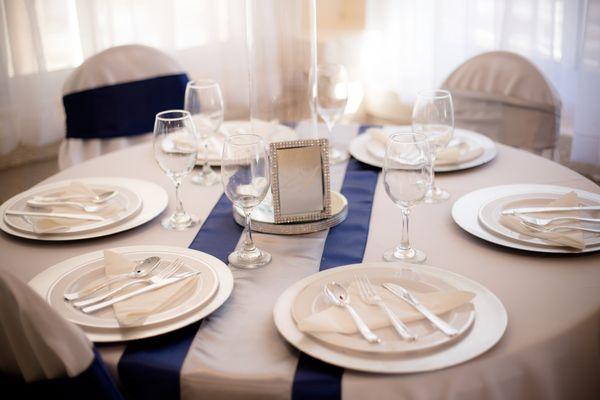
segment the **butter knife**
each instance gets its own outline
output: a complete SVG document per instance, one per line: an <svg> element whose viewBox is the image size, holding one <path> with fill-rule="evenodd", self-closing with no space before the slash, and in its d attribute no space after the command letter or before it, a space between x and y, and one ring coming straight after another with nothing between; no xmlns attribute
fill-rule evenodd
<svg viewBox="0 0 600 400"><path fill-rule="evenodd" d="M67 213L56 213L25 211L10 210L6 210L4 215L27 216L38 217L53 218L57 218L77 220L94 221L104 221L104 218L96 215L73 214Z"/></svg>
<svg viewBox="0 0 600 400"><path fill-rule="evenodd" d="M429 320L436 327L445 334L450 337L455 336L459 333L458 330L451 326L432 312L418 301L409 291L399 285L391 283L384 283L382 286L389 291L413 307Z"/></svg>
<svg viewBox="0 0 600 400"><path fill-rule="evenodd" d="M94 312L112 305L116 303L120 302L147 292L153 291L158 289L180 281L189 277L194 276L200 274L200 272L189 272L187 273L181 274L175 277L167 278L162 281L158 283L149 285L145 287L139 289L90 306L82 308L81 311L88 313Z"/></svg>
<svg viewBox="0 0 600 400"><path fill-rule="evenodd" d="M581 211L600 211L600 206L577 206L573 207L533 207L515 208L503 210L501 213L503 215L511 215L527 213L555 212Z"/></svg>

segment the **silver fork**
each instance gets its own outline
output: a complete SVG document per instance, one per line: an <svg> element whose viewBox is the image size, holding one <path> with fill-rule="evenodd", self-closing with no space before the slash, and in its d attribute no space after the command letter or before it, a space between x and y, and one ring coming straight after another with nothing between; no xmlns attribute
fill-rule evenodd
<svg viewBox="0 0 600 400"><path fill-rule="evenodd" d="M562 217L544 218L533 217L520 214L516 214L517 217L526 222L537 225L542 226L546 226L555 222L560 221L578 221L585 222L600 223L600 219L594 218L589 218L570 216L572 217L566 216Z"/></svg>
<svg viewBox="0 0 600 400"><path fill-rule="evenodd" d="M107 292L107 293L87 299L75 302L73 302L73 306L80 308L82 308L92 304L100 302L118 293L124 289L137 284L153 284L170 277L180 269L183 265L183 262L179 257L168 266L156 274L148 278L136 279Z"/></svg>
<svg viewBox="0 0 600 400"><path fill-rule="evenodd" d="M521 220L520 224L530 229L543 233L554 232L558 230L578 230L587 232L596 233L600 234L600 229L596 229L579 226L571 226L563 225L548 227L539 226L535 224Z"/></svg>
<svg viewBox="0 0 600 400"><path fill-rule="evenodd" d="M359 277L355 276L355 281L358 286L361 299L366 303L372 305L378 305L387 315L398 334L404 339L411 341L417 340L417 336L409 331L408 327L401 321L387 305L382 298L374 289L367 276L363 276Z"/></svg>

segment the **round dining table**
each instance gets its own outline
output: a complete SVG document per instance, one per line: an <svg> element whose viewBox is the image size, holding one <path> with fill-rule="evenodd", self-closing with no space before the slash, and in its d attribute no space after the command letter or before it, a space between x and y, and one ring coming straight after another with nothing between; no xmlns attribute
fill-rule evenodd
<svg viewBox="0 0 600 400"><path fill-rule="evenodd" d="M335 229L364 230L364 246L347 250L360 253L363 262L381 261L383 252L400 241L401 213L386 194L379 169L353 161L331 166L332 189L339 191L350 168L368 172L373 179L373 196L364 204L355 204L349 197L349 218L331 230L302 235L254 234L255 244L273 254L272 263L257 270L232 269L235 285L231 296L218 310L204 320L168 334L131 342L95 345L125 394L137 398L225 399L288 399L292 398L395 399L596 399L600 398L600 254L548 254L515 250L487 242L464 231L452 220L451 209L457 198L478 189L505 184L551 184L600 193L596 184L564 166L528 152L496 143L498 153L495 159L479 167L436 175L436 182L452 195L448 201L434 205L418 204L411 210L410 242L427 254L426 264L457 273L484 285L498 297L507 310L508 324L502 339L486 353L461 364L430 372L403 374L381 374L360 372L329 365L311 358L287 343L278 332L273 320L273 307L280 294L293 283L319 271L325 247L344 255L343 240L326 244ZM155 162L150 142L91 159L53 175L42 183L89 177L125 177L147 180L162 186L170 195L170 207L160 216L139 227L113 235L88 240L56 242L22 239L3 233L0 237L0 268L8 269L26 282L54 264L85 253L124 246L153 245L188 247L198 239L219 244L219 228L214 226L198 235L204 224L185 231L166 231L159 220L174 208L174 185ZM221 185L202 187L185 180L181 196L186 209L207 222L214 215L216 204L225 202ZM345 125L334 128L334 141L346 146L365 126ZM228 206L219 208L222 220L233 218Z"/></svg>

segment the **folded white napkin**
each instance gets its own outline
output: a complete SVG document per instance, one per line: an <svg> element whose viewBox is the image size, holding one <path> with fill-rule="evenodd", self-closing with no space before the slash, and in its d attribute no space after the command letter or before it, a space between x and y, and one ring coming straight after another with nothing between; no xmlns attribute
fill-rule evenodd
<svg viewBox="0 0 600 400"><path fill-rule="evenodd" d="M297 322L298 328L304 332L334 332L346 334L351 334L359 332L347 310L338 306L332 305L326 309L309 316ZM434 313L439 315L458 307L471 301L476 294L470 292L454 290L455 291L443 291L424 293L411 292L420 302ZM376 305L369 305L362 302L357 286L353 283L348 288L351 304L360 316L371 329L376 329L391 326L388 316ZM374 288L388 305L402 321L407 322L423 319L425 317L411 306L382 287L373 285Z"/></svg>
<svg viewBox="0 0 600 400"><path fill-rule="evenodd" d="M517 216L509 215L500 215L500 222L505 226L511 230L532 237L543 239L554 245L560 245L570 247L581 250L585 248L585 244L583 231L575 230L569 230L549 232L540 232L525 226L519 221L521 221ZM556 207L570 207L579 205L579 201L576 193L572 191L551 202L539 206ZM535 213L534 217L545 218L550 218L564 216L578 216L579 212L575 211L573 212L547 213ZM568 225L578 225L577 221L571 221Z"/></svg>
<svg viewBox="0 0 600 400"><path fill-rule="evenodd" d="M151 315L165 310L180 302L191 295L195 290L197 283L198 276L193 276L156 290L148 292L113 305L113 309L116 317L120 324L124 326L138 324ZM130 273L134 268L136 263L117 253L108 250L104 250L104 259L105 273L107 277ZM136 290L143 287L146 284L134 285L134 286L123 293ZM121 285L127 281L121 281L113 285ZM161 270L154 270L155 274ZM165 267L159 266L159 269Z"/></svg>
<svg viewBox="0 0 600 400"><path fill-rule="evenodd" d="M27 220L31 221L33 231L38 234L59 232L67 228L91 223L89 221L58 218L36 217L28 216ZM107 218L113 217L118 213L123 210L123 205L116 201L118 199L114 199L107 202L105 207L94 213L88 213L79 208L64 206L49 206L47 211L50 212L87 215L91 214ZM61 192L52 195L57 197L61 196L84 195L94 197L99 195L87 185L79 181L74 181ZM75 201L84 204L94 204L92 202L81 200ZM33 210L37 212L42 210Z"/></svg>
<svg viewBox="0 0 600 400"><path fill-rule="evenodd" d="M25 283L8 271L8 267L4 266L0 268L0 372L14 378L20 377L26 382L78 375L88 368L94 357L92 346L82 330L65 319Z"/></svg>
<svg viewBox="0 0 600 400"><path fill-rule="evenodd" d="M441 150L437 155L435 164L439 166L453 164L470 161L480 156L484 152L483 148L471 140L466 139L453 140L446 148ZM371 137L371 154L379 159L383 158L385 154L385 150L390 134L388 131L378 128L371 128L366 131Z"/></svg>

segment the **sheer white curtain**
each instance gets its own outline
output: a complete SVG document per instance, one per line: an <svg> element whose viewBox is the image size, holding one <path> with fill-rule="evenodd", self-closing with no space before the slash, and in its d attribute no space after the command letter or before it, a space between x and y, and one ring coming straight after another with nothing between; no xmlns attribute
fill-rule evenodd
<svg viewBox="0 0 600 400"><path fill-rule="evenodd" d="M467 59L479 53L499 49L512 51L523 55L537 65L559 92L563 103L563 129L575 133L573 159L600 165L600 119L598 111L600 100L600 0L366 0L366 29L361 59L367 111L386 118L390 114L380 99L397 99L394 111L399 118L410 118L410 104L420 89L438 86L452 70Z"/></svg>
<svg viewBox="0 0 600 400"><path fill-rule="evenodd" d="M61 100L62 86L68 74L87 57L112 46L133 43L146 44L168 52L182 63L192 78L209 77L218 80L222 85L230 116L247 112L247 70L246 65L244 0L0 0L0 155L7 154L19 145L39 146L59 141L64 136L64 118Z"/></svg>

